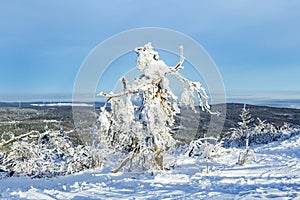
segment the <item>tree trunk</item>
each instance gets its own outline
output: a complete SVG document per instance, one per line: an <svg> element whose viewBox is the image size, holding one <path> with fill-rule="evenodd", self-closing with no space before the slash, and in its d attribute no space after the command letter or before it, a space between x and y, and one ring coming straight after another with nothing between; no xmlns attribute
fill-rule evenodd
<svg viewBox="0 0 300 200"><path fill-rule="evenodd" d="M137 146L133 152L133 154L125 159L123 161L120 165L119 167L114 170L110 171L113 173L116 173L126 165L128 161L130 161L130 165L129 166L128 171L131 171L132 163L133 158L139 153L139 149Z"/></svg>
<svg viewBox="0 0 300 200"><path fill-rule="evenodd" d="M158 166L160 170L163 170L163 156L161 154L161 150L162 152L161 148L159 148L156 144L155 146L155 161Z"/></svg>

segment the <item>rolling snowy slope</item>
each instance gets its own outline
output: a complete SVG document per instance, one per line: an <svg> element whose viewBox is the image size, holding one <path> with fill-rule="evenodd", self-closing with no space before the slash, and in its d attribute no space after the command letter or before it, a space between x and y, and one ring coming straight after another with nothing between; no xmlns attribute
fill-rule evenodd
<svg viewBox="0 0 300 200"><path fill-rule="evenodd" d="M298 135L287 140L253 147L253 159L244 166L236 166L237 157L242 149L226 149L222 156L209 161L209 173L206 173L206 161L184 155L178 155L176 167L169 171L150 173L134 173L120 172L116 174L112 174L109 172L111 168L104 167L102 170L88 171L72 175L48 179L31 179L28 177L18 177L2 178L0 185L0 199L121 199L228 199L300 199L300 136Z"/></svg>

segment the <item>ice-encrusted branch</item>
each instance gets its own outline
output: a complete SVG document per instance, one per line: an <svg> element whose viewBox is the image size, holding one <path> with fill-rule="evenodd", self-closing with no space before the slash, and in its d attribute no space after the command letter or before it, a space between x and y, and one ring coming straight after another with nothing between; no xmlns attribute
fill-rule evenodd
<svg viewBox="0 0 300 200"><path fill-rule="evenodd" d="M123 76L121 80L123 87L123 91L118 93L107 93L101 92L97 95L107 97L107 103L113 98L120 97L124 95L142 93L146 91L151 85L158 84L162 78L168 75L172 75L182 82L189 93L189 100L182 103L190 106L196 113L196 110L194 106L193 93L196 92L201 107L203 111L209 112L211 114L219 114L219 113L211 111L210 106L208 101L209 97L205 89L200 82L193 82L182 76L178 71L184 68L182 65L185 59L183 52L183 46L180 46L179 49L180 55L180 59L178 63L173 67L169 67L162 63L158 63L164 65L165 69L161 71L165 71L161 74L163 75L156 78L152 78L152 81L146 81L143 83L136 81L140 85L132 85L130 88L126 80ZM137 51L145 50L141 47L135 49ZM145 61L140 60L139 63L146 63L150 60ZM158 57L158 54L152 53ZM174 94L172 100L178 99L174 98ZM147 44L147 48L149 48L149 44ZM160 60L155 60L158 61Z"/></svg>

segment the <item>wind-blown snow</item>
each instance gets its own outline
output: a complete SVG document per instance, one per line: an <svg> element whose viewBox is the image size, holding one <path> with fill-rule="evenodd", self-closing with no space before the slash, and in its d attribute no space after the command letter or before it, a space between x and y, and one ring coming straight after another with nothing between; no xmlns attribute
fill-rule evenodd
<svg viewBox="0 0 300 200"><path fill-rule="evenodd" d="M298 135L288 140L252 147L255 159L244 166L236 166L237 157L241 149L230 148L226 150L222 156L213 161L209 162L209 174L206 173L206 162L203 160L185 155L178 156L175 168L168 171L156 172L152 174L147 172L137 173L119 172L115 174L110 173L110 168L105 167L98 171L88 171L56 178L31 179L28 177L18 177L2 178L0 186L0 199L113 199L219 199L295 199L300 198L300 136Z"/></svg>

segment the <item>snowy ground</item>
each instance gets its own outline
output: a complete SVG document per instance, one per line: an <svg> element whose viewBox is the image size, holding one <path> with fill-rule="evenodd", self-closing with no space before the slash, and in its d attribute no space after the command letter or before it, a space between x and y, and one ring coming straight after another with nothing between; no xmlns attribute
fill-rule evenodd
<svg viewBox="0 0 300 200"><path fill-rule="evenodd" d="M205 162L185 156L180 156L177 160L177 166L173 170L151 174L147 173L121 173L113 174L109 173L109 169L103 169L99 171L89 171L61 177L48 179L31 179L27 177L18 177L4 178L0 180L0 199L231 199L300 199L300 136L296 136L288 140L280 142L276 142L266 145L252 147L254 151L255 160L243 166L239 166L235 165L240 149L231 149L224 153L224 155L213 162L209 162L210 172L206 174Z"/></svg>

